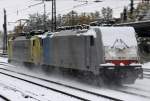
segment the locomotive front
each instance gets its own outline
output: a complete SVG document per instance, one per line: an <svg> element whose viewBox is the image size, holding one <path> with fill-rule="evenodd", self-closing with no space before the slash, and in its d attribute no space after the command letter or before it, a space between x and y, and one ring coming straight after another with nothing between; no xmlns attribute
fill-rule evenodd
<svg viewBox="0 0 150 101"><path fill-rule="evenodd" d="M135 34L136 34L134 28L130 27L101 27L100 29L102 36L102 40L104 47L104 64L101 64L101 68L102 66L104 70L107 70L107 72L104 72L104 74L107 78L112 79L116 78L122 83L134 83L137 78L139 77L143 78L143 74L138 53L138 48L136 39Z"/></svg>

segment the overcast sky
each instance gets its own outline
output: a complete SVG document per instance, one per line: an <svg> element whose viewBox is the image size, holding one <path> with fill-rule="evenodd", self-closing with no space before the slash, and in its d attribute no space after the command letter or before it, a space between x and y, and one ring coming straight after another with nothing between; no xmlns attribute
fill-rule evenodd
<svg viewBox="0 0 150 101"><path fill-rule="evenodd" d="M104 2L96 3L92 2L95 0L88 0L89 2L89 4L82 6L77 6L78 5L82 4L84 2L79 2L72 0L56 0L57 2L57 14L64 14L70 12L72 10L74 10L80 12L84 12L101 11L102 6L103 7L107 7L108 6L112 8L113 8L114 14L112 14L116 17L118 17L120 16L120 12L122 11L124 6L129 6L130 0L101 0ZM4 7L7 11L8 17L8 22L14 22L19 19L24 18L28 18L28 14L30 14L37 13L37 12L42 14L43 12L43 4L32 7L29 7L30 5L35 4L40 2L41 1L31 0L0 0L0 30L2 30L3 18L3 9ZM47 2L46 5L47 13L51 14L51 2ZM9 30L13 29L14 24L12 23L7 25ZM75 8L74 8L75 6L77 7ZM82 1L84 0L79 0ZM50 14L49 16L51 16Z"/></svg>

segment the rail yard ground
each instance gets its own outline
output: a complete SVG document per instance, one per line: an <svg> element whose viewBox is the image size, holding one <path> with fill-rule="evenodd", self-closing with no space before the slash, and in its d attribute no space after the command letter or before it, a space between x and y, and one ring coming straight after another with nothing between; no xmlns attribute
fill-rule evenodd
<svg viewBox="0 0 150 101"><path fill-rule="evenodd" d="M149 89L150 83L150 63L147 63L143 64L144 72L144 78L142 79L137 79L135 83L136 84L117 86L96 86L92 84L87 84L86 82L82 82L76 78L73 77L63 76L63 74L56 73L50 74L46 74L35 68L39 68L38 67L30 68L25 68L24 66L18 65L17 66L10 64L7 62L7 58L1 57L0 58L0 95L1 95L11 101L77 101L83 100L98 101L108 101L112 100L139 101L149 101L150 99L150 87ZM3 100L5 101L5 99L1 98ZM23 75L26 74L28 75Z"/></svg>

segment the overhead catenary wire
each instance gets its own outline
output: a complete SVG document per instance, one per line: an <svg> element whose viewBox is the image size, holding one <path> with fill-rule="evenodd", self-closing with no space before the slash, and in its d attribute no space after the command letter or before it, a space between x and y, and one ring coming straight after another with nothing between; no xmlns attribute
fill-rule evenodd
<svg viewBox="0 0 150 101"><path fill-rule="evenodd" d="M19 13L30 9L35 6L42 4L45 4L42 2L35 4L27 6L27 7L14 11L7 14L8 15L12 15L16 14L19 15ZM85 6L92 4L95 4L93 3L87 3L89 4L84 5L86 4L83 5L83 4L76 5L70 8L64 9L56 12L59 12L57 13L68 10L73 10L73 9ZM52 15L50 13L52 12L48 12L48 15Z"/></svg>
<svg viewBox="0 0 150 101"><path fill-rule="evenodd" d="M6 15L10 15L17 14L18 13L19 15L19 13L30 9L35 6L39 5L43 3L43 0L42 1L42 2L36 4L30 5L24 8L20 9L17 10L9 13ZM90 5L95 3L88 2L88 4L86 1L85 3L73 6L73 7L62 10L56 12L60 12L68 10L73 10L73 9L85 6ZM114 9L118 9L123 7L120 7L122 6L118 7L112 8ZM137 0L135 1L139 1L141 0ZM137 4L139 3L135 3L133 4ZM48 12L48 14L50 13L52 12ZM30 1L32 0L28 0ZM129 5L129 4L128 3L128 5Z"/></svg>
<svg viewBox="0 0 150 101"><path fill-rule="evenodd" d="M73 6L73 7L61 10L59 10L56 12L58 13L56 14L61 13L65 11L70 11L75 9L78 8L85 6L88 6L95 3L87 2L89 3L85 2L85 3ZM8 13L8 16L13 14L17 14L17 16L22 13L19 13L27 10L32 9L32 7L39 5L43 3L43 1L43 0L42 1L42 2L36 3L38 4L33 4L21 9L19 9L11 14L12 13ZM111 8L116 10L118 9L119 11L122 7L121 6L119 7ZM45 15L51 15L52 12L49 12ZM139 3L134 3L134 5L137 4ZM115 12L113 12L116 14L119 14ZM45 12L41 12L39 13L43 13ZM129 3L128 5L130 5ZM38 11L37 10L37 12L38 12ZM29 16L29 13L28 14Z"/></svg>
<svg viewBox="0 0 150 101"><path fill-rule="evenodd" d="M17 8L17 10L10 13L8 13L8 15L12 15L18 13L28 10L35 6L42 4L44 3L42 2L39 3L35 5L34 3L34 5L30 5L24 8L18 10Z"/></svg>
<svg viewBox="0 0 150 101"><path fill-rule="evenodd" d="M86 6L90 4L94 4L92 3L87 3L89 4L84 5L86 4L82 5L84 4L76 5L74 6L69 8L57 11L57 13L65 11L69 11L68 10L70 11L76 8L83 7L81 6ZM47 15L50 15L51 13L52 12L48 12Z"/></svg>

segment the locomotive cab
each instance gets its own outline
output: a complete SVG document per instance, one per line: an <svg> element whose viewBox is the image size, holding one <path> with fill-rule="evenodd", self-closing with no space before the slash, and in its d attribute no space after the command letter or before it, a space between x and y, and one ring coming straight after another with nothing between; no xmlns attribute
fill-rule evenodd
<svg viewBox="0 0 150 101"><path fill-rule="evenodd" d="M136 39L135 34L134 28L130 27L112 27L106 28L108 27L104 27L100 28L102 36L102 40L104 48L104 64L101 64L102 68L105 70L107 70L108 71L104 73L107 77L112 79L117 78L117 80L121 80L121 82L126 83L134 83L134 82L138 77L142 78L143 76L142 70L138 53L138 48Z"/></svg>

